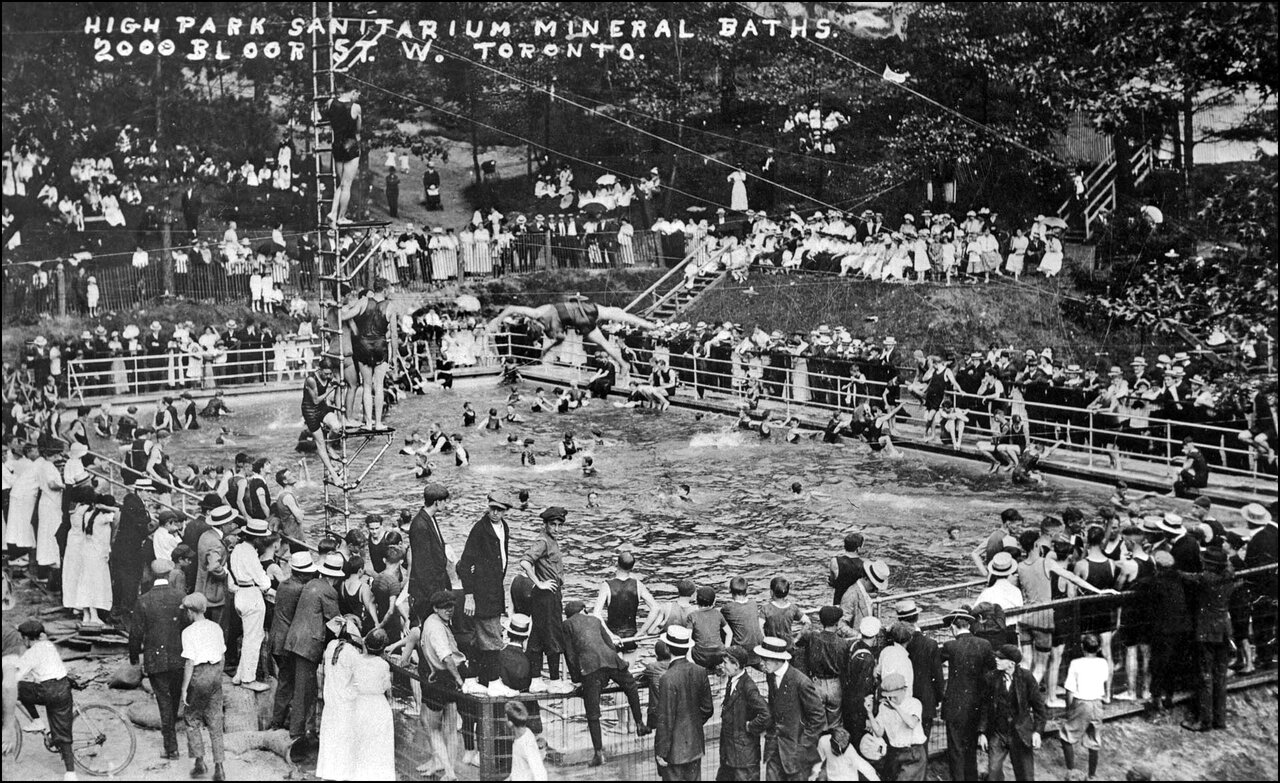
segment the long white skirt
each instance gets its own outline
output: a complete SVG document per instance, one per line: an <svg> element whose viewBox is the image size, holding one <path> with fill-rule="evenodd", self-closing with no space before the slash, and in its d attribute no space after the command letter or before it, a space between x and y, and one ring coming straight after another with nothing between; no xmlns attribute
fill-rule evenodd
<svg viewBox="0 0 1280 783"><path fill-rule="evenodd" d="M6 544L21 548L34 548L36 544L35 529L33 523L33 518L36 512L37 500L37 492L26 493L20 494L15 490L10 499L10 507L7 519Z"/></svg>
<svg viewBox="0 0 1280 783"><path fill-rule="evenodd" d="M44 489L38 503L39 524L36 534L36 563L42 566L59 566L61 558L56 538L56 532L62 521L62 491L53 491Z"/></svg>

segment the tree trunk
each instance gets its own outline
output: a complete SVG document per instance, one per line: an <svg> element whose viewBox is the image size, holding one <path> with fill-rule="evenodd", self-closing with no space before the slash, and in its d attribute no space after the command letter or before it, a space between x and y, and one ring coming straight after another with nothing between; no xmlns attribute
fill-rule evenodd
<svg viewBox="0 0 1280 783"><path fill-rule="evenodd" d="M470 138L473 166L473 181L477 184L481 182L481 173L479 157L479 147L478 126L475 119L476 105L474 91L469 90L469 115L471 119L470 126Z"/></svg>
<svg viewBox="0 0 1280 783"><path fill-rule="evenodd" d="M163 83L162 69L163 59L157 50L155 62L153 85L155 118L155 137L157 146L163 145L163 110L162 105Z"/></svg>
<svg viewBox="0 0 1280 783"><path fill-rule="evenodd" d="M171 228L174 221L173 198L172 194L168 194L160 212L162 249L161 259L164 296L171 296L175 293L174 268L174 262L171 251Z"/></svg>
<svg viewBox="0 0 1280 783"><path fill-rule="evenodd" d="M1117 193L1117 203L1122 198L1133 195L1135 189L1134 174L1129 162L1133 151L1126 128L1121 128L1112 135L1112 142L1117 164L1115 184Z"/></svg>
<svg viewBox="0 0 1280 783"><path fill-rule="evenodd" d="M1189 84L1184 90L1182 103L1183 121L1183 174L1184 196L1184 216L1191 216L1194 212L1193 172L1194 166L1194 109L1193 98L1196 90Z"/></svg>

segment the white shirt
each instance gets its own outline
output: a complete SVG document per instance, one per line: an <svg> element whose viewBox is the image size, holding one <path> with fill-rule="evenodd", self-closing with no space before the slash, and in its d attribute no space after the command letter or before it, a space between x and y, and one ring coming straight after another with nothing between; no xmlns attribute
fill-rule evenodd
<svg viewBox="0 0 1280 783"><path fill-rule="evenodd" d="M180 537L169 532L164 526L158 528L153 535L153 546L156 559L167 560L172 560L171 556L174 549L181 541Z"/></svg>
<svg viewBox="0 0 1280 783"><path fill-rule="evenodd" d="M1069 667L1065 689L1079 700L1101 700L1105 694L1107 684L1111 677L1111 666L1104 658L1092 656L1086 656L1072 661Z"/></svg>
<svg viewBox="0 0 1280 783"><path fill-rule="evenodd" d="M255 585L264 592L270 588L270 581L262 567L256 548L247 541L241 541L231 552L229 560L230 570L234 580L228 582L229 589L233 590L239 587L249 587Z"/></svg>
<svg viewBox="0 0 1280 783"><path fill-rule="evenodd" d="M506 536L504 524L500 523L492 523L493 530L499 541L499 550L502 560L504 574L508 564L508 558Z"/></svg>
<svg viewBox="0 0 1280 783"><path fill-rule="evenodd" d="M47 640L40 640L32 643L29 649L20 656L17 665L17 676L22 679L38 683L67 677L67 671L54 644Z"/></svg>
<svg viewBox="0 0 1280 783"><path fill-rule="evenodd" d="M226 653L225 640L221 626L207 619L199 619L182 631L182 656L196 664L218 664Z"/></svg>
<svg viewBox="0 0 1280 783"><path fill-rule="evenodd" d="M548 781L548 776L536 738L532 731L526 730L512 744L512 769L508 781Z"/></svg>
<svg viewBox="0 0 1280 783"><path fill-rule="evenodd" d="M817 748L819 756L825 764L826 780L831 781L858 781L860 773L869 780L877 780L878 778L873 767L860 756L856 748L852 746L847 747L844 753L840 755L835 755L831 747L830 734L819 737Z"/></svg>
<svg viewBox="0 0 1280 783"><path fill-rule="evenodd" d="M1007 578L996 579L996 582L982 591L976 600L974 604L986 602L998 605L1006 611L1023 606L1024 602L1022 591ZM1011 618L1010 624L1016 624L1016 618Z"/></svg>

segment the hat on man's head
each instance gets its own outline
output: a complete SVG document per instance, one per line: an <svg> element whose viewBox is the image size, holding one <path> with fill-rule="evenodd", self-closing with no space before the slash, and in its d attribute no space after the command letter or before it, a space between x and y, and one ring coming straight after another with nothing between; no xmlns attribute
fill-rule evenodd
<svg viewBox="0 0 1280 783"><path fill-rule="evenodd" d="M508 636L523 638L529 637L531 631L532 621L529 615L518 613L510 616L509 620L505 625L505 631Z"/></svg>
<svg viewBox="0 0 1280 783"><path fill-rule="evenodd" d="M166 578L176 567L172 561L167 559L156 559L149 565L154 578Z"/></svg>
<svg viewBox="0 0 1280 783"><path fill-rule="evenodd" d="M314 573L317 569L313 556L309 550L301 550L291 554L290 559L290 569L292 573Z"/></svg>
<svg viewBox="0 0 1280 783"><path fill-rule="evenodd" d="M996 658L1012 661L1016 664L1021 663L1023 658L1021 650L1017 646L1010 644L1005 644L996 648L995 653Z"/></svg>
<svg viewBox="0 0 1280 783"><path fill-rule="evenodd" d="M1224 550L1218 547L1208 547L1203 550L1201 558L1205 570L1220 571L1226 567L1228 560L1227 556Z"/></svg>
<svg viewBox="0 0 1280 783"><path fill-rule="evenodd" d="M255 537L266 537L272 534L267 520L254 518L249 518L246 525L241 529L240 534L244 536Z"/></svg>
<svg viewBox="0 0 1280 783"><path fill-rule="evenodd" d="M585 609L585 602L575 599L565 602L564 607L565 616L570 617L584 611Z"/></svg>
<svg viewBox="0 0 1280 783"><path fill-rule="evenodd" d="M840 620L843 615L843 609L839 606L830 605L821 607L818 613L820 622L824 626L830 626L834 625Z"/></svg>
<svg viewBox="0 0 1280 783"><path fill-rule="evenodd" d="M753 651L758 657L786 661L792 659L792 654L788 652L786 642L782 639L775 637L765 637L760 644L755 647Z"/></svg>
<svg viewBox="0 0 1280 783"><path fill-rule="evenodd" d="M204 495L199 504L199 509L204 512L209 512L224 504L224 498L216 493L211 492Z"/></svg>
<svg viewBox="0 0 1280 783"><path fill-rule="evenodd" d="M502 492L490 492L486 497L488 508L495 509L509 510L516 504Z"/></svg>
<svg viewBox="0 0 1280 783"><path fill-rule="evenodd" d="M891 671L884 675L881 682L881 690L885 693L889 693L907 690L907 684L904 675L895 671Z"/></svg>
<svg viewBox="0 0 1280 783"><path fill-rule="evenodd" d="M1014 573L1017 569L1017 565L1012 556L1008 552L1002 551L994 556L988 565L988 570L992 576L1001 577L1007 577Z"/></svg>
<svg viewBox="0 0 1280 783"><path fill-rule="evenodd" d="M236 517L236 511L229 506L224 504L212 510L209 515L209 524L213 526L219 526L227 524L233 521Z"/></svg>
<svg viewBox="0 0 1280 783"><path fill-rule="evenodd" d="M318 575L333 577L342 577L345 575L343 569L346 559L340 552L333 551L326 554L317 569Z"/></svg>
<svg viewBox="0 0 1280 783"><path fill-rule="evenodd" d="M1240 514L1251 527L1260 527L1274 523L1271 513L1261 505L1257 503L1249 503L1240 510Z"/></svg>
<svg viewBox="0 0 1280 783"><path fill-rule="evenodd" d="M664 633L661 638L669 647L681 650L686 650L692 647L694 643L692 637L692 630L682 625L670 625Z"/></svg>
<svg viewBox="0 0 1280 783"><path fill-rule="evenodd" d="M448 488L438 483L432 483L425 486L423 492L424 503L432 503L440 501L447 500L450 496Z"/></svg>
<svg viewBox="0 0 1280 783"><path fill-rule="evenodd" d="M919 609L916 603L913 599L905 599L897 603L895 607L897 618L901 620L918 617L919 613Z"/></svg>
<svg viewBox="0 0 1280 783"><path fill-rule="evenodd" d="M976 622L976 619L972 612L971 606L967 604L963 604L942 616L942 620L945 625L950 626L957 619L963 619L967 620L971 623Z"/></svg>
<svg viewBox="0 0 1280 783"><path fill-rule="evenodd" d="M1160 529L1164 532L1173 535L1177 535L1185 532L1182 516L1172 513L1165 513L1160 523Z"/></svg>
<svg viewBox="0 0 1280 783"><path fill-rule="evenodd" d="M862 619L859 625L859 634L865 638L874 638L878 636L882 629L882 623L877 617L869 616Z"/></svg>
<svg viewBox="0 0 1280 783"><path fill-rule="evenodd" d="M552 506L541 512L540 517L544 522L556 520L565 521L567 514L567 510L562 507L556 506Z"/></svg>
<svg viewBox="0 0 1280 783"><path fill-rule="evenodd" d="M1156 534L1164 532L1162 526L1162 517L1155 515L1147 515L1142 518L1140 526L1144 533L1149 533Z"/></svg>
<svg viewBox="0 0 1280 783"><path fill-rule="evenodd" d="M866 564L865 571L867 579L875 586L877 590L883 590L887 585L890 574L890 569L887 563L882 560L875 560Z"/></svg>

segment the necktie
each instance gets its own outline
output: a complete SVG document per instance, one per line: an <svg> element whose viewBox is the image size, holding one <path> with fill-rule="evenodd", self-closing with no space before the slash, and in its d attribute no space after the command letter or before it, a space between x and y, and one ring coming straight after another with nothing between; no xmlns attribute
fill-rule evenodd
<svg viewBox="0 0 1280 783"><path fill-rule="evenodd" d="M767 676L769 701L772 705L775 699L777 685L775 673L768 673Z"/></svg>

